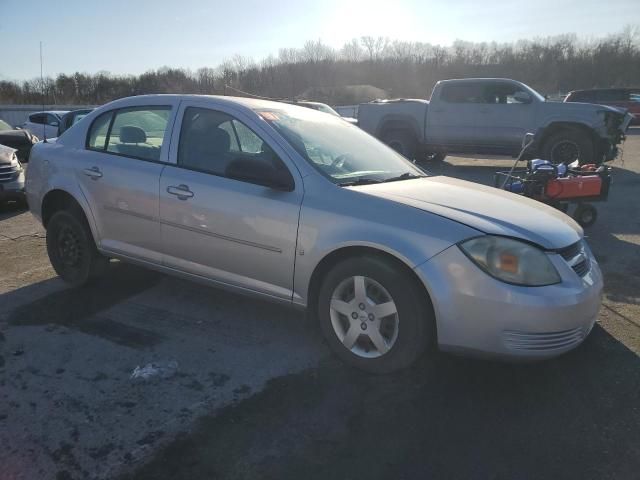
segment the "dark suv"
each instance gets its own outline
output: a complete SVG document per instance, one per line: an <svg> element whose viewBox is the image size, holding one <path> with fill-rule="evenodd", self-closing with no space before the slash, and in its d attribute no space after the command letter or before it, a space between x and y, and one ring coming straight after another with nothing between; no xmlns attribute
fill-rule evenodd
<svg viewBox="0 0 640 480"><path fill-rule="evenodd" d="M603 89L579 90L572 91L568 94L564 101L569 102L591 103L624 108L628 110L634 117L631 124L640 125L640 88L605 88Z"/></svg>

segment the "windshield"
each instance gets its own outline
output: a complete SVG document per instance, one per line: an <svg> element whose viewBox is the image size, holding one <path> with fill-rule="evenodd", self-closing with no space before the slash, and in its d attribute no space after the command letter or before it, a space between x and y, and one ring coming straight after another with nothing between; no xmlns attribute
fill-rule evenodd
<svg viewBox="0 0 640 480"><path fill-rule="evenodd" d="M2 120L0 120L0 130L11 130L12 128L9 124Z"/></svg>
<svg viewBox="0 0 640 480"><path fill-rule="evenodd" d="M335 183L342 185L373 183L425 176L423 172L406 159L396 152L360 129L336 117L325 115L313 110L301 108L293 108L287 111L279 110L257 112L284 137L300 155L324 175Z"/></svg>
<svg viewBox="0 0 640 480"><path fill-rule="evenodd" d="M322 112L331 114L335 116L339 116L339 114L337 112L327 105L323 104L316 104L317 110L318 110Z"/></svg>
<svg viewBox="0 0 640 480"><path fill-rule="evenodd" d="M527 85L523 84L521 85L526 89L535 97L540 101L542 102L546 101L546 98L535 90Z"/></svg>

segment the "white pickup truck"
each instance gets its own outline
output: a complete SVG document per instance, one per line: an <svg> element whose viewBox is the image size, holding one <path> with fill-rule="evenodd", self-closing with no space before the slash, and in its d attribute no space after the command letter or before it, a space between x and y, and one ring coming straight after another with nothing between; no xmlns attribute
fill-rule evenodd
<svg viewBox="0 0 640 480"><path fill-rule="evenodd" d="M435 85L430 100L414 99L385 100L361 104L358 111L358 125L409 158L420 160L424 159L441 160L449 153L466 153L504 155L518 155L525 132L535 133L535 143L528 149L527 154L550 160L555 163L570 162L579 159L581 163L597 163L614 159L632 116L622 109L594 104L547 102L544 97L523 83L508 79L445 79Z"/></svg>

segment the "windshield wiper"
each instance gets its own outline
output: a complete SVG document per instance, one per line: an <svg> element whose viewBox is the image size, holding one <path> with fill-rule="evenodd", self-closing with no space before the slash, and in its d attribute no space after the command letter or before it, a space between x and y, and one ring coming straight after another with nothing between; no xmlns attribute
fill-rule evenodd
<svg viewBox="0 0 640 480"><path fill-rule="evenodd" d="M352 181L344 182L337 184L340 186L350 186L365 185L372 184L381 183L381 181L376 179L368 178L359 178L359 179Z"/></svg>
<svg viewBox="0 0 640 480"><path fill-rule="evenodd" d="M406 180L411 179L422 178L425 176L423 175L418 175L408 172L407 172L395 177L388 178L382 181L382 183L383 183Z"/></svg>

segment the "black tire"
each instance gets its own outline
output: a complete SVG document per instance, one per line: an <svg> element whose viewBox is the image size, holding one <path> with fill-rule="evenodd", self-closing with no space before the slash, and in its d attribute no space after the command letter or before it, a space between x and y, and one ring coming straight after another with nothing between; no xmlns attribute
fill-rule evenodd
<svg viewBox="0 0 640 480"><path fill-rule="evenodd" d="M325 276L319 290L317 306L317 315L323 335L331 348L345 363L365 371L378 374L393 372L410 366L422 355L427 348L435 344L436 333L434 317L430 301L424 289L417 285L408 272L388 261L374 257L355 257L341 262L333 267ZM332 325L330 306L334 291L342 282L354 276L364 276L377 282L387 290L396 305L398 322L397 338L389 350L376 358L366 358L359 356L344 346L338 337Z"/></svg>
<svg viewBox="0 0 640 480"><path fill-rule="evenodd" d="M573 217L583 228L591 227L595 222L597 218L597 209L593 205L589 204L579 204L574 212Z"/></svg>
<svg viewBox="0 0 640 480"><path fill-rule="evenodd" d="M404 130L392 130L383 135L383 141L394 150L411 160L415 159L417 152L418 143L414 135L410 131Z"/></svg>
<svg viewBox="0 0 640 480"><path fill-rule="evenodd" d="M571 129L564 129L552 134L544 140L541 150L542 158L550 161L555 164L564 163L566 164L571 163L577 158L582 166L596 161L595 148L592 140L588 134L579 130Z"/></svg>
<svg viewBox="0 0 640 480"><path fill-rule="evenodd" d="M88 224L82 213L62 210L55 213L47 223L46 238L47 250L50 261L57 274L67 283L73 287L83 286L104 273L109 263L109 259L101 255L97 250Z"/></svg>

